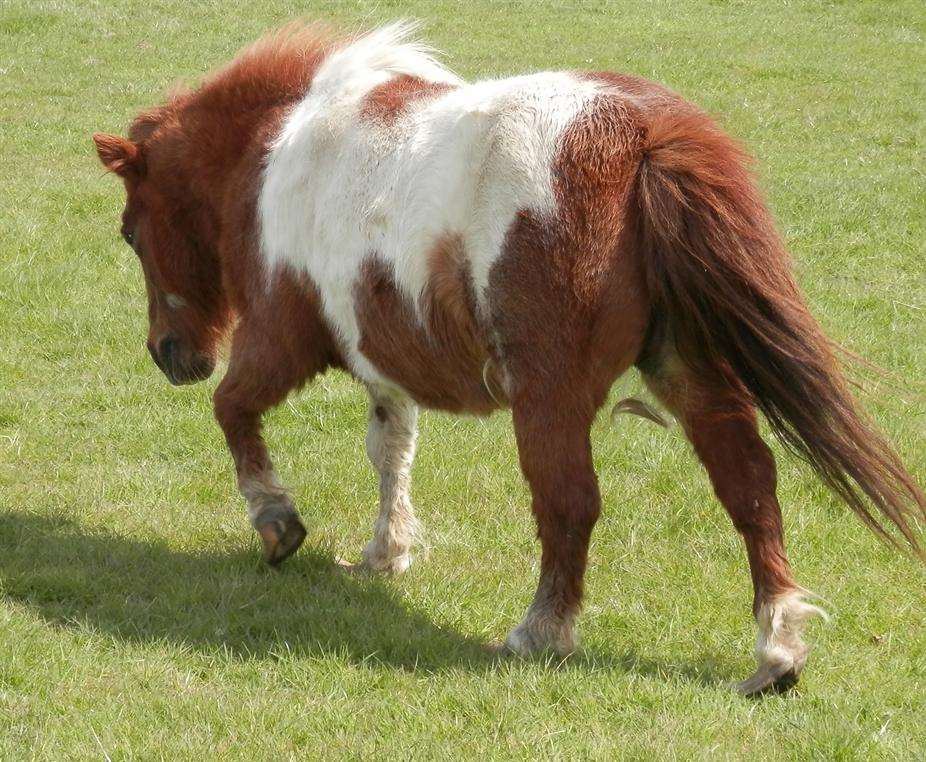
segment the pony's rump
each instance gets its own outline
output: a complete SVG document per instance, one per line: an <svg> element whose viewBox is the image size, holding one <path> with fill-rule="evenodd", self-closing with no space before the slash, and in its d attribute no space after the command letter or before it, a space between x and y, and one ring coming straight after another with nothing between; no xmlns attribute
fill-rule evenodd
<svg viewBox="0 0 926 762"><path fill-rule="evenodd" d="M818 475L881 537L897 545L897 537L883 522L892 524L922 558L915 526L926 514L926 499L891 447L857 407L835 358L834 346L811 315L792 276L789 259L748 169L747 155L700 110L680 103L678 108L654 115L647 127L634 195L636 244L644 264L653 311L650 345L640 366L655 374L667 348L694 372L741 385L768 420L777 438L811 465Z"/></svg>

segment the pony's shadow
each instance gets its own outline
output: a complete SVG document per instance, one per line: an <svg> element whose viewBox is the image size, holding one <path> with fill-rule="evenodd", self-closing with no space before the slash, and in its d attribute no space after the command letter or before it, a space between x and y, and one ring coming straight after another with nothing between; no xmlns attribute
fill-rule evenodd
<svg viewBox="0 0 926 762"><path fill-rule="evenodd" d="M153 643L167 641L204 652L223 652L239 658L266 658L333 654L353 662L428 672L452 669L493 670L500 659L485 648L485 642L440 626L402 599L401 589L383 578L351 575L337 568L327 554L306 546L277 573L258 563L257 550L222 553L178 551L159 541L143 542L104 532L86 533L73 520L26 513L0 514L0 595L23 604L54 625L99 631L121 640ZM728 680L731 669L710 656L657 661L632 652L606 654L582 651L567 660L572 667L633 673L712 686Z"/></svg>

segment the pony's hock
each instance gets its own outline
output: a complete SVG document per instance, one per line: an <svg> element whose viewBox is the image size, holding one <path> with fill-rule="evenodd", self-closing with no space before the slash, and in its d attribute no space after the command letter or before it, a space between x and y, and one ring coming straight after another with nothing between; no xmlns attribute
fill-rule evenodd
<svg viewBox="0 0 926 762"><path fill-rule="evenodd" d="M260 430L263 414L327 368L344 368L365 386L371 399L365 448L379 480L380 502L372 539L362 551L363 568L394 574L408 568L418 527L409 494L419 406L479 415L510 406L522 472L529 485L542 552L536 596L506 644L515 653L574 649L590 537L602 507L591 451L590 429L615 380L636 364L651 392L681 425L747 549L758 629L756 673L738 687L749 694L784 688L798 678L809 652L801 637L807 619L819 610L805 602L786 555L774 456L760 436L756 414L871 526L886 536L885 524L918 549L914 520L926 518L926 500L892 449L857 409L828 340L808 309L791 273L790 260L747 166L746 154L703 112L666 88L635 76L598 72L547 72L469 84L447 70L401 24L342 39L313 27L290 27L255 44L199 86L137 116L126 137L94 135L100 160L126 184L122 234L138 256L147 288L151 355L173 383L195 380L211 373L222 336L232 333L228 371L214 394L214 406L268 563L277 564L298 549L306 533L274 469ZM668 422L646 403L627 399L614 409Z"/></svg>

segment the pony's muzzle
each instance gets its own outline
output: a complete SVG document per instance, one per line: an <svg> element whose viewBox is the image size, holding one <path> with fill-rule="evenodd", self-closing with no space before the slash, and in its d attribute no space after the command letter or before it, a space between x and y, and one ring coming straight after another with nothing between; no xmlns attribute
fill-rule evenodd
<svg viewBox="0 0 926 762"><path fill-rule="evenodd" d="M189 349L173 336L166 336L159 341L156 346L150 339L147 343L148 350L157 366L173 385L180 385L193 383L209 378L215 366L215 360L209 355Z"/></svg>
<svg viewBox="0 0 926 762"><path fill-rule="evenodd" d="M152 341L148 340L146 343L146 347L152 359L159 369L163 371L156 347Z"/></svg>

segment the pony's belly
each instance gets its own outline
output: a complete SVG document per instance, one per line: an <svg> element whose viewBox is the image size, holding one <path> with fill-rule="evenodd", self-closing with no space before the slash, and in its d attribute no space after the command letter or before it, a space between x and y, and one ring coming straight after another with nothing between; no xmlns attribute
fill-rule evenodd
<svg viewBox="0 0 926 762"><path fill-rule="evenodd" d="M396 284L390 268L380 260L371 258L364 262L353 289L357 335L356 353L364 360L354 373L367 382L378 382L369 376L369 368L388 385L396 387L424 407L455 412L486 414L504 404L504 394L494 372L496 367L488 345L471 309L462 303L446 299L447 294L428 290L419 310Z"/></svg>
<svg viewBox="0 0 926 762"><path fill-rule="evenodd" d="M390 357L385 361L380 358L377 350L371 350L372 339L364 338L364 347L371 354L366 357L376 369L381 381L372 383L366 378L361 379L367 383L392 388L411 399L424 408L460 414L486 415L508 404L502 393L490 389L491 381L483 381L483 370L472 364L459 363L452 358L449 362L431 347L424 344L409 345L407 351ZM485 372L491 374L491 364Z"/></svg>

